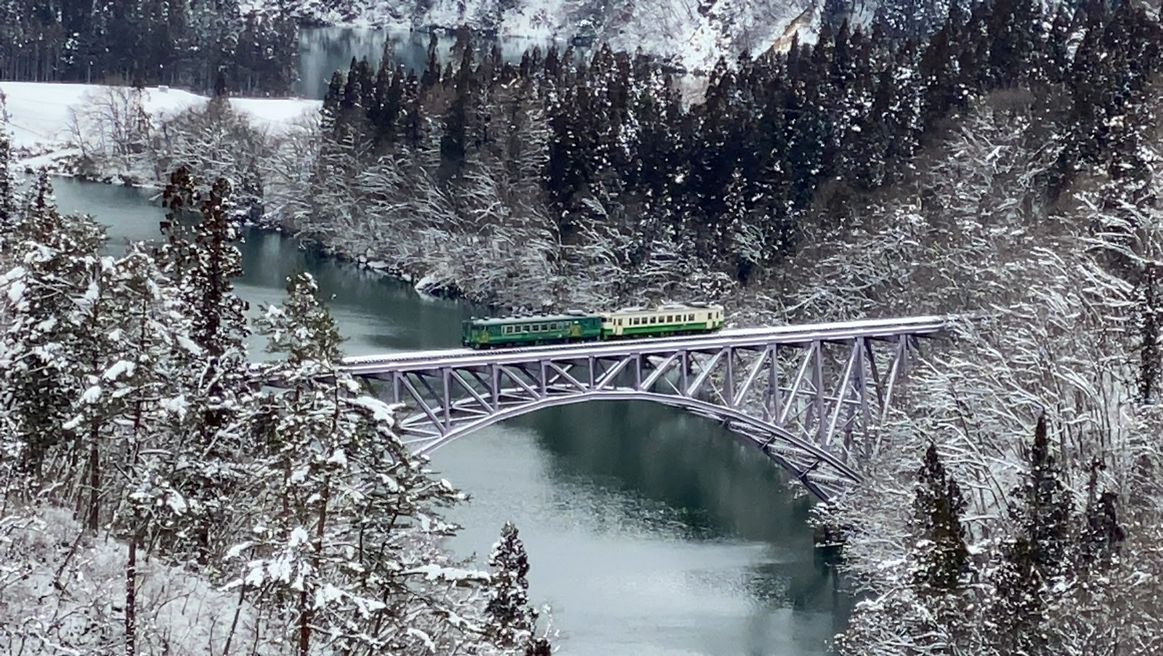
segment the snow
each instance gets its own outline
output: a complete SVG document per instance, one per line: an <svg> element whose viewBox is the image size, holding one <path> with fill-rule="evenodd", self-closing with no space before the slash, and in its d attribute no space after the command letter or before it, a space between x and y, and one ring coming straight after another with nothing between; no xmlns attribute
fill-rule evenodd
<svg viewBox="0 0 1163 656"><path fill-rule="evenodd" d="M19 82L0 82L0 93L4 95L14 149L36 153L19 163L24 166L44 165L54 159L74 151L68 147L68 126L73 112L91 104L91 100L110 87L103 85L85 84ZM296 98L230 98L232 107L250 118L256 126L272 131L288 128L305 115L319 110L322 101ZM143 108L155 121L172 116L192 107L208 102L208 97L172 88L146 87L143 92Z"/></svg>
<svg viewBox="0 0 1163 656"><path fill-rule="evenodd" d="M399 405L392 405L384 402L374 397L365 395L356 398L351 402L355 405L363 408L371 413L374 421L390 426L394 425L394 414Z"/></svg>
<svg viewBox="0 0 1163 656"><path fill-rule="evenodd" d="M81 528L68 509L40 508L37 518L24 520L9 515L3 525L5 537L0 540L0 576L5 586L0 604L0 626L13 632L0 631L0 652L31 654L86 654L113 653L123 634L124 617L126 544L114 539L81 536ZM227 632L237 608L241 615L235 642L252 640L253 614L249 604L240 604L237 595L219 591L201 574L166 565L163 558L142 558L137 561L138 653L166 653L179 656L222 652ZM40 627L44 631L38 636L33 627ZM23 646L21 636L31 636ZM260 654L274 653L264 648Z"/></svg>
<svg viewBox="0 0 1163 656"><path fill-rule="evenodd" d="M432 564L427 564L404 571L405 574L417 574L422 575L429 581L439 580L451 582L486 580L489 576L485 573L477 570L441 566Z"/></svg>
<svg viewBox="0 0 1163 656"><path fill-rule="evenodd" d="M0 285L5 285L8 287L7 292L8 301L13 305L19 305L23 300L26 289L26 285L22 279L25 275L25 271L22 267L18 267L10 272L0 281Z"/></svg>
<svg viewBox="0 0 1163 656"><path fill-rule="evenodd" d="M501 4L494 0L434 0L424 3L410 3L397 0L347 0L322 6L303 6L298 10L322 23L355 28L371 27L393 31L426 31L432 27L453 30L463 24L497 33L503 50L540 46L543 50L550 41L564 49L576 38L632 52L640 48L643 52L671 59L690 70L709 71L721 55L731 62L745 49L756 55L770 48L786 49L795 30L801 31L800 42L813 42L822 3L815 0L718 0L714 2L663 0L636 0L632 2L608 3L595 0L514 0ZM242 8L276 13L280 4L274 0L245 0ZM498 15L500 4L507 7Z"/></svg>
<svg viewBox="0 0 1163 656"><path fill-rule="evenodd" d="M100 386L95 385L90 387L82 394L81 403L86 404L95 404L100 398L102 390Z"/></svg>
<svg viewBox="0 0 1163 656"><path fill-rule="evenodd" d="M106 371L103 376L106 381L114 381L122 377L131 377L135 371L136 367L135 363L123 360L117 362Z"/></svg>
<svg viewBox="0 0 1163 656"><path fill-rule="evenodd" d="M347 460L345 451L341 448L339 448L328 458L327 463L339 467L347 467Z"/></svg>
<svg viewBox="0 0 1163 656"><path fill-rule="evenodd" d="M189 406L188 402L184 396L180 396L169 398L163 398L160 402L161 407L164 411L180 418L185 416Z"/></svg>

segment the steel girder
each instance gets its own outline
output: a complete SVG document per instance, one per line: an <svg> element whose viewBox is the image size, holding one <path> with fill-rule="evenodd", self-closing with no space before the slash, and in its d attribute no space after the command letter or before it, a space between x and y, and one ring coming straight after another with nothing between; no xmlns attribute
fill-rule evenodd
<svg viewBox="0 0 1163 656"><path fill-rule="evenodd" d="M684 409L716 421L757 447L799 479L815 496L825 499L842 487L860 481L851 463L875 449L876 430L892 402L919 338L940 333L949 321L939 316L729 331L709 335L484 351L459 349L347 359L345 369L356 376L381 381L382 394L401 407L396 430L418 453L427 453L481 428L549 407L592 401L651 401Z"/></svg>

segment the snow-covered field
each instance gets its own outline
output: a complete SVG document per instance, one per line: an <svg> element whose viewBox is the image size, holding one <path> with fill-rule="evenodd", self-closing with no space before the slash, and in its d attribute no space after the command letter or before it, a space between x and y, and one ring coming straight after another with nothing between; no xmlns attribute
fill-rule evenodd
<svg viewBox="0 0 1163 656"><path fill-rule="evenodd" d="M17 162L25 167L46 164L53 158L71 152L70 124L75 114L92 107L111 88L101 85L53 83L0 82L6 116L14 147L22 158ZM306 114L318 111L321 101L295 98L278 99L264 98L230 98L231 105L250 119L254 126L274 131L288 127ZM181 90L163 87L148 87L143 90L142 106L152 121L158 121L208 101L207 97Z"/></svg>
<svg viewBox="0 0 1163 656"><path fill-rule="evenodd" d="M124 641L126 544L101 536L88 536L68 511L49 507L29 516L9 511L0 526L0 653L85 654L111 653ZM165 653L180 656L221 652L236 611L240 613L236 642L253 639L250 604L240 604L238 594L220 591L205 578L147 557L143 549L137 564L138 587L136 599L138 654Z"/></svg>

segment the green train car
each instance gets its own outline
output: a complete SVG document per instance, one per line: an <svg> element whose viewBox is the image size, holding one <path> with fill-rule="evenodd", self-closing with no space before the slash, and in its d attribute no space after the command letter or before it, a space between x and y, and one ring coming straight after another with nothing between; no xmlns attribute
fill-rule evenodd
<svg viewBox="0 0 1163 656"><path fill-rule="evenodd" d="M493 348L501 346L518 346L600 340L602 328L601 316L568 314L564 315L540 316L521 318L505 318L475 319L462 322L462 344L472 348Z"/></svg>
<svg viewBox="0 0 1163 656"><path fill-rule="evenodd" d="M631 308L604 315L592 315L579 312L561 315L508 318L471 319L462 323L462 342L464 346L476 349L659 337L696 334L720 330L724 324L724 310L722 306L700 303L681 305L667 305L657 308Z"/></svg>

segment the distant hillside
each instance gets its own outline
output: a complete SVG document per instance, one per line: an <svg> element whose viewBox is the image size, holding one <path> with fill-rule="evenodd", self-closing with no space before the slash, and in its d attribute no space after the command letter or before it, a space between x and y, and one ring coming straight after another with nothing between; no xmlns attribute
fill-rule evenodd
<svg viewBox="0 0 1163 656"><path fill-rule="evenodd" d="M464 25L506 36L606 42L616 49L632 52L639 48L651 54L667 57L688 68L708 70L721 55L733 58L746 49L754 54L787 43L796 30L801 31L801 39L812 40L825 0L310 0L303 2L288 0L249 0L242 9L288 12L303 20L334 24L360 24L411 29L452 28Z"/></svg>

